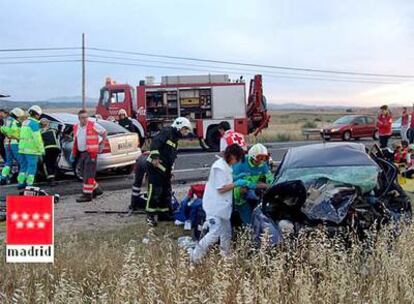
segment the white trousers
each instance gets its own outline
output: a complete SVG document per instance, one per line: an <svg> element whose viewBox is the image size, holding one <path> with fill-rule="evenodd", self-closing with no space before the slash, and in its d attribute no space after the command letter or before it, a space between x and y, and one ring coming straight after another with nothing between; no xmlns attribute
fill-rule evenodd
<svg viewBox="0 0 414 304"><path fill-rule="evenodd" d="M407 126L401 126L401 132L400 130L401 134L399 135L401 135L401 139L407 141L408 141L408 139L407 132L409 128L408 124Z"/></svg>
<svg viewBox="0 0 414 304"><path fill-rule="evenodd" d="M207 234L201 239L192 252L191 257L192 262L197 263L203 258L207 251L210 246L215 244L218 241L220 241L220 252L223 256L227 256L230 254L231 242L231 224L230 219L225 219L217 217L211 216L207 216L206 220L209 230Z"/></svg>

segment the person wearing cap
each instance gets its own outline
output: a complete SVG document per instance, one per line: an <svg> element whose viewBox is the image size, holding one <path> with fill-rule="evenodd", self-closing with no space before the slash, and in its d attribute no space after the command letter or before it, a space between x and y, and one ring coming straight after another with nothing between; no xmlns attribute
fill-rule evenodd
<svg viewBox="0 0 414 304"><path fill-rule="evenodd" d="M232 144L236 144L240 146L245 151L247 151L247 145L246 143L243 135L239 133L232 130L231 129L229 122L225 121L223 121L219 123L218 128L221 138L220 139L220 153L222 154L226 148L228 146Z"/></svg>
<svg viewBox="0 0 414 304"><path fill-rule="evenodd" d="M23 189L27 186L33 185L35 178L39 157L45 154L45 151L42 138L40 131L40 126L39 119L42 114L42 110L39 106L35 105L29 108L28 112L29 116L22 124L20 132L19 144L20 166L19 174L17 179L18 181L18 189Z"/></svg>
<svg viewBox="0 0 414 304"><path fill-rule="evenodd" d="M0 127L0 133L5 136L4 142L5 156L5 164L2 170L0 180L0 184L3 185L8 182L11 171L13 164L19 162L19 156L18 149L19 151L18 143L20 131L21 123L24 118L25 113L22 109L18 108L14 108L10 113L6 120L4 125Z"/></svg>
<svg viewBox="0 0 414 304"><path fill-rule="evenodd" d="M73 128L73 135L74 141L70 158L72 164L78 163L81 169L83 180L83 186L82 195L77 198L75 202L82 203L90 202L95 197L103 194L102 190L99 186L95 179L96 171L96 162L100 149L101 144L105 142L107 134L105 129L93 120L90 119L86 110L79 110L78 115L79 123L75 124Z"/></svg>
<svg viewBox="0 0 414 304"><path fill-rule="evenodd" d="M392 116L387 105L384 105L380 107L380 112L378 115L377 120L377 124L379 135L380 148L386 148L388 145L388 141L392 134Z"/></svg>
<svg viewBox="0 0 414 304"><path fill-rule="evenodd" d="M44 168L46 175L47 180L50 186L55 186L55 176L57 168L57 160L61 152L60 145L58 138L57 131L50 127L50 123L48 119L44 118L40 120L42 140L44 144L45 154L43 158L43 162Z"/></svg>
<svg viewBox="0 0 414 304"><path fill-rule="evenodd" d="M171 190L171 183L173 166L177 156L179 138L180 139L187 136L192 130L191 122L186 118L182 117L178 117L171 126L165 127L153 138L150 148L150 153L147 159L148 164L147 168L148 180L148 195L146 209L148 226L157 226L157 215L168 213L172 195Z"/></svg>
<svg viewBox="0 0 414 304"><path fill-rule="evenodd" d="M248 154L241 162L233 166L233 177L234 181L244 181L244 185L234 188L234 194L235 210L239 215L243 225L249 225L251 220L252 213L254 206L252 203L256 203L259 199L256 193L256 190L263 189L267 189L273 180L272 174L268 164L269 154L267 148L263 145L259 143L254 145L249 149Z"/></svg>
<svg viewBox="0 0 414 304"><path fill-rule="evenodd" d="M118 124L120 125L131 132L135 132L135 128L131 119L129 118L128 118L126 110L122 109L120 109L118 113Z"/></svg>

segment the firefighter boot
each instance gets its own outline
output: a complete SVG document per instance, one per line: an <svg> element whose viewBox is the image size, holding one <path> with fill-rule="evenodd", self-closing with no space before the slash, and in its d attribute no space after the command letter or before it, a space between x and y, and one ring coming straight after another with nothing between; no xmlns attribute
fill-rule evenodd
<svg viewBox="0 0 414 304"><path fill-rule="evenodd" d="M57 184L54 177L50 178L47 178L47 180L48 186L53 187L57 185Z"/></svg>
<svg viewBox="0 0 414 304"><path fill-rule="evenodd" d="M155 214L147 213L147 223L149 227L156 227L158 223L157 224L157 220Z"/></svg>
<svg viewBox="0 0 414 304"><path fill-rule="evenodd" d="M103 191L101 187L99 186L96 187L98 188L94 189L93 194L93 198L95 198L103 194Z"/></svg>
<svg viewBox="0 0 414 304"><path fill-rule="evenodd" d="M77 198L76 201L78 203L83 203L92 201L92 194L90 193L82 193L82 195Z"/></svg>

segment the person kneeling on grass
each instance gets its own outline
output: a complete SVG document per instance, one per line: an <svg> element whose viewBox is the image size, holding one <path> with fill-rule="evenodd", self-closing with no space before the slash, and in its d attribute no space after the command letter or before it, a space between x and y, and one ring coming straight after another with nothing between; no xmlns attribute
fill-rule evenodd
<svg viewBox="0 0 414 304"><path fill-rule="evenodd" d="M232 144L225 149L223 158L218 159L212 166L206 186L203 198L203 208L206 214L206 220L209 231L199 242L194 249L189 252L190 256L190 260L194 263L198 263L205 254L210 246L220 240L220 248L222 256L228 256L230 252L231 232L231 224L230 219L232 211L232 191L235 187L245 185L245 181L240 179L237 183L233 183L232 168L231 166L242 160L244 156L244 151L238 144Z"/></svg>

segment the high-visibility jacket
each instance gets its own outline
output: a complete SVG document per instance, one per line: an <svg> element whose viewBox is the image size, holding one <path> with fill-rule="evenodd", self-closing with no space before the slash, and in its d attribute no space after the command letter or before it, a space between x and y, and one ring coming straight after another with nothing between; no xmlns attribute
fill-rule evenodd
<svg viewBox="0 0 414 304"><path fill-rule="evenodd" d="M152 163L152 160L159 159L160 163L157 169L164 173L171 173L173 166L177 156L178 150L178 140L182 137L180 132L176 128L170 127L164 127L152 140L150 148L150 154L147 159L148 162Z"/></svg>
<svg viewBox="0 0 414 304"><path fill-rule="evenodd" d="M0 127L0 132L4 134L5 135L4 144L18 144L18 140L20 132L20 125L18 121L14 118L9 116L5 121L5 125Z"/></svg>
<svg viewBox="0 0 414 304"><path fill-rule="evenodd" d="M233 144L237 144L245 150L247 149L247 146L243 135L239 133L232 130L228 130L224 133L223 137L228 147L229 146Z"/></svg>
<svg viewBox="0 0 414 304"><path fill-rule="evenodd" d="M51 128L47 128L49 129L42 129L41 132L42 137L45 149L56 148L60 148L59 142L57 136L57 131Z"/></svg>
<svg viewBox="0 0 414 304"><path fill-rule="evenodd" d="M407 148L402 148L400 149L395 151L394 154L394 162L399 163L405 163L407 159L407 152L408 154Z"/></svg>
<svg viewBox="0 0 414 304"><path fill-rule="evenodd" d="M389 114L383 115L385 114L379 114L377 120L377 125L380 137L381 136L387 136L392 134L392 116Z"/></svg>
<svg viewBox="0 0 414 304"><path fill-rule="evenodd" d="M90 155L91 159L95 159L96 158L99 151L99 134L95 127L95 122L91 121L88 121L86 127L86 150ZM74 142L72 152L73 156L76 157L78 153L77 136L79 127L76 123L73 128L74 140Z"/></svg>
<svg viewBox="0 0 414 304"><path fill-rule="evenodd" d="M23 122L20 132L19 143L19 154L42 155L45 153L43 142L40 132L40 125L38 120L34 118L30 117Z"/></svg>

